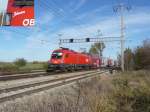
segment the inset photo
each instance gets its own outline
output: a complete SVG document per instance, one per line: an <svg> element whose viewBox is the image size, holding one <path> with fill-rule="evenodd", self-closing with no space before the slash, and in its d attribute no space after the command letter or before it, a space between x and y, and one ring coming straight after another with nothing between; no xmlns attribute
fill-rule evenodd
<svg viewBox="0 0 150 112"><path fill-rule="evenodd" d="M35 22L34 15L34 0L0 0L0 26L34 26Z"/></svg>

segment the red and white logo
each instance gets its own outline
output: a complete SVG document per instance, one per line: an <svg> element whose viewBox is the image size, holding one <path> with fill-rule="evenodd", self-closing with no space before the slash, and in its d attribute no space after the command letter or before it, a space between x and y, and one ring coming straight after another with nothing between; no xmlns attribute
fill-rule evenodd
<svg viewBox="0 0 150 112"><path fill-rule="evenodd" d="M13 17L15 17L19 15L25 14L27 12L23 11L16 11L15 13L14 11Z"/></svg>
<svg viewBox="0 0 150 112"><path fill-rule="evenodd" d="M35 20L33 19L24 19L23 22L23 26L33 26L35 24Z"/></svg>

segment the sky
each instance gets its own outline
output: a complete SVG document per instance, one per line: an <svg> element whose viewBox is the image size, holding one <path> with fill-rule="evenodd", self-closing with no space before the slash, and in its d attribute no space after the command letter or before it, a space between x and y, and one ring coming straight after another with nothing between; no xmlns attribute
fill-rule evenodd
<svg viewBox="0 0 150 112"><path fill-rule="evenodd" d="M48 61L53 50L58 48L59 38L65 39L66 38L88 38L86 37L93 38L98 37L98 30L102 31L101 32L101 37L120 37L120 14L113 10L120 2L131 8L129 10L124 12L125 34L125 47L128 48L128 47L134 50L137 46L141 45L143 40L150 38L149 31L150 33L150 4L149 0L89 0L35 0L35 20L36 22L34 27L0 27L0 61L13 61L18 58L24 58L30 61ZM120 41L113 41L111 42L105 42L106 48L104 49L103 56L108 57L115 59L120 52ZM88 51L92 43L81 43L77 44L63 44L62 47L67 47L76 51L81 51L81 48L86 48L87 52ZM60 34L62 35L60 38ZM2 0L0 1L6 1Z"/></svg>

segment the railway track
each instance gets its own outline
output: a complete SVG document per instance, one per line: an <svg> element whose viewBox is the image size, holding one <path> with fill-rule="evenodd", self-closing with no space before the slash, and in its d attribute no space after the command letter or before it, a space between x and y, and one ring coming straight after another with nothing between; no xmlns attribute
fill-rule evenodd
<svg viewBox="0 0 150 112"><path fill-rule="evenodd" d="M0 76L7 75L20 74L33 73L38 72L42 72L46 70L42 69L44 70L40 69L39 70L35 70L27 71L23 71L13 72L1 71L0 72Z"/></svg>
<svg viewBox="0 0 150 112"><path fill-rule="evenodd" d="M0 103L2 103L6 101L9 101L14 99L19 98L23 96L28 95L42 91L57 87L71 83L76 81L79 80L91 77L96 77L94 76L99 75L106 72L107 71L90 71L87 73L88 72L84 73L81 73L77 75L68 76L70 75L61 78L57 78L52 80L53 79L49 80L45 80L37 82L27 83L29 84L18 85L13 87L9 87L1 88L0 91Z"/></svg>
<svg viewBox="0 0 150 112"><path fill-rule="evenodd" d="M66 73L73 73L71 71L69 72L64 72L60 71L50 72L48 73L43 70L44 71L38 71L27 73L18 74L4 75L0 76L0 81L5 81L14 80L27 78L31 78L45 76L52 75L56 75L64 73L68 74ZM82 70L77 70L79 71L75 71L77 72L84 71ZM89 71L91 71L90 69Z"/></svg>
<svg viewBox="0 0 150 112"><path fill-rule="evenodd" d="M12 75L6 75L0 76L0 81L14 80L18 79L27 78L38 77L44 75L48 75L45 71L41 71L37 72L38 71L31 73L14 74Z"/></svg>

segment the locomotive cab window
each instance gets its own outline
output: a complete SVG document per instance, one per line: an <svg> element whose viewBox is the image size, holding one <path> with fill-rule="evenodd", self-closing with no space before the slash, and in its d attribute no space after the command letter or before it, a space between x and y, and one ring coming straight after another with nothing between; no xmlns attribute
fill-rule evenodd
<svg viewBox="0 0 150 112"><path fill-rule="evenodd" d="M11 16L11 14L6 14L5 17L5 26L10 26Z"/></svg>
<svg viewBox="0 0 150 112"><path fill-rule="evenodd" d="M2 24L5 26L10 26L11 16L11 14L5 13L3 16L2 21L3 19Z"/></svg>
<svg viewBox="0 0 150 112"><path fill-rule="evenodd" d="M61 59L63 54L60 52L56 52L52 53L52 59Z"/></svg>
<svg viewBox="0 0 150 112"><path fill-rule="evenodd" d="M15 0L14 3L15 6L21 6L19 7L28 6L34 6L34 0Z"/></svg>

